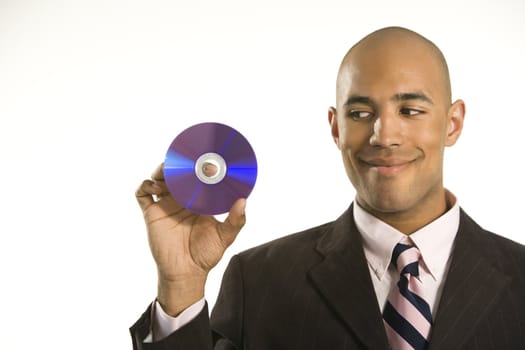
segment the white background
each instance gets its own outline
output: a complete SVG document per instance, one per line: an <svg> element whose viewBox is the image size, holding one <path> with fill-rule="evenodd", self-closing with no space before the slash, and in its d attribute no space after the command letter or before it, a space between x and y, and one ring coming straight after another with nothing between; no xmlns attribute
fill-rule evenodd
<svg viewBox="0 0 525 350"><path fill-rule="evenodd" d="M224 1L24 0L0 0L0 345L6 349L131 349L128 328L156 295L156 276L141 216L134 198L135 189L163 159L168 145L182 129L202 121L218 121L235 127L250 140L259 160L259 179L248 203L248 224L208 281L207 298L213 304L223 270L231 254L282 235L335 219L355 196L329 133L326 108L335 103L335 78L339 62L349 47L363 36L383 26L402 25L422 33L441 47L449 61L455 98L463 98L468 106L464 132L458 144L447 151L446 184L458 197L463 207L484 227L525 244L521 222L525 191L522 184L525 60L525 2L519 0L485 1L380 1L306 0Z"/></svg>

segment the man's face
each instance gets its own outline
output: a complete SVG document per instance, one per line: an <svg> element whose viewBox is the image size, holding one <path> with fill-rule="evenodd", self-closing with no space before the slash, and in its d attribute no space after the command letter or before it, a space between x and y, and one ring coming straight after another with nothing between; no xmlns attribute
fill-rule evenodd
<svg viewBox="0 0 525 350"><path fill-rule="evenodd" d="M413 214L432 207L436 200L444 201L442 179L444 147L454 144L462 127L463 105L461 101L459 114L455 105L451 105L450 98L443 79L443 71L433 56L422 47L415 46L406 54L397 47L385 47L358 51L349 58L341 70L338 81L337 112L332 108L329 114L334 139L341 150L346 171L357 192L357 201L372 213L398 213L409 212ZM454 119L460 114L461 121Z"/></svg>

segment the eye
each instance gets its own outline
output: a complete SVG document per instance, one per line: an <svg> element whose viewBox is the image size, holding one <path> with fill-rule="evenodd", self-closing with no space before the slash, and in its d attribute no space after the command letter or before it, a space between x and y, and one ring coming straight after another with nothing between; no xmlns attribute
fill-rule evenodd
<svg viewBox="0 0 525 350"><path fill-rule="evenodd" d="M360 120L371 117L372 116L372 112L361 110L350 110L348 114L348 116L352 118L354 120Z"/></svg>
<svg viewBox="0 0 525 350"><path fill-rule="evenodd" d="M400 110L400 114L407 116L415 116L420 115L426 113L422 110L413 108L401 108Z"/></svg>

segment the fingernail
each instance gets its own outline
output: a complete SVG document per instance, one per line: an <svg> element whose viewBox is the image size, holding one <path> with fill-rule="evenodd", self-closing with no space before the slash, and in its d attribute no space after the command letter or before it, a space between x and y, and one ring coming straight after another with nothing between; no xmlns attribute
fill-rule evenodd
<svg viewBox="0 0 525 350"><path fill-rule="evenodd" d="M244 216L245 214L247 201L245 200L243 205L242 208L242 215Z"/></svg>

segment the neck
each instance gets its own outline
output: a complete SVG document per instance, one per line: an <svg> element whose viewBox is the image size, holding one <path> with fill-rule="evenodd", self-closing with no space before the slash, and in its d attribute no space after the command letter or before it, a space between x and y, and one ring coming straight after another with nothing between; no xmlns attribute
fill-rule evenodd
<svg viewBox="0 0 525 350"><path fill-rule="evenodd" d="M361 207L372 215L403 233L409 235L419 230L444 214L447 210L451 208L453 204L451 200L447 196L444 189L437 195L430 196L431 198L423 200L415 206L396 211L382 211L372 207L357 198L357 202Z"/></svg>

